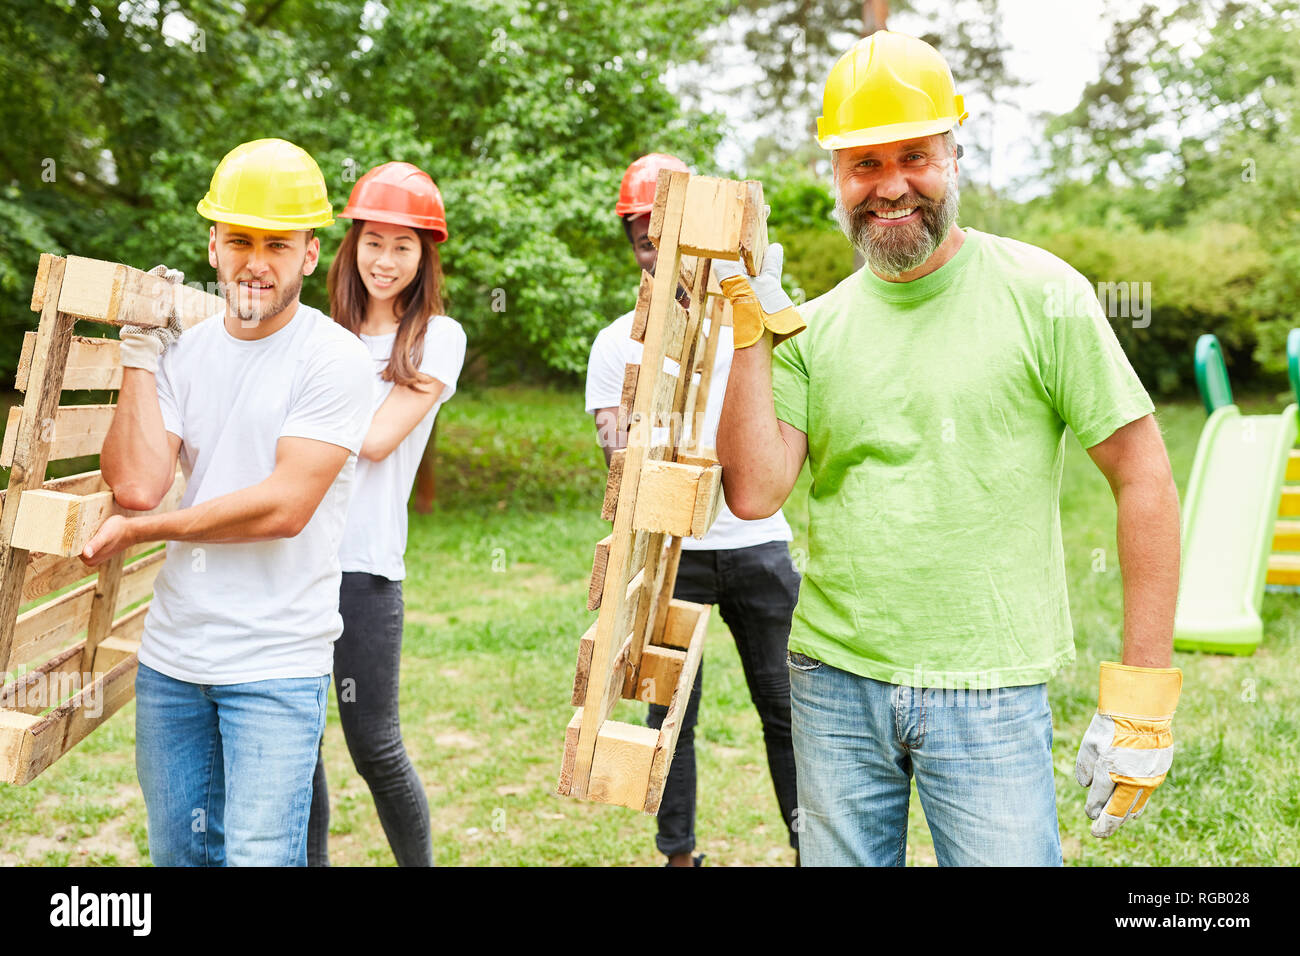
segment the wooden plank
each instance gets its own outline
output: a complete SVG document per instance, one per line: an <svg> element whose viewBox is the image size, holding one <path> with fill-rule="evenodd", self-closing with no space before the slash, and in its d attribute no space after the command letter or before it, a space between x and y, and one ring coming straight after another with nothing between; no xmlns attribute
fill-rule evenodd
<svg viewBox="0 0 1300 956"><path fill-rule="evenodd" d="M92 669L92 673L104 673L109 671L123 660L137 654L141 643L138 637L134 639L114 636L110 636L100 643L95 656L94 665ZM138 610L147 612L147 607ZM137 612L132 612L132 616L137 616ZM143 614L139 615L143 622Z"/></svg>
<svg viewBox="0 0 1300 956"><path fill-rule="evenodd" d="M654 630L659 608L655 596L663 590L668 561L665 558L664 535L657 533L647 534L647 548L646 565L642 572L645 580L645 588L639 596L639 603L635 611L633 631L637 638L633 643L629 659L630 676L634 676L640 664L640 658ZM631 695L635 691L631 683L625 685L625 692Z"/></svg>
<svg viewBox="0 0 1300 956"><path fill-rule="evenodd" d="M720 316L723 310L722 300L709 300L710 320L703 354L698 356L695 365L700 377L698 383L692 382L692 387L688 394L686 413L692 423L698 422L701 427L692 429L691 451L698 455L704 455L704 449L700 447L706 438L702 423L707 414L709 397L712 386L712 378L715 370L719 338ZM710 449L715 460L717 451ZM683 456L679 453L677 460L682 462Z"/></svg>
<svg viewBox="0 0 1300 956"><path fill-rule="evenodd" d="M691 520L691 536L701 540L707 533L719 514L723 496L720 465L716 465L702 469Z"/></svg>
<svg viewBox="0 0 1300 956"><path fill-rule="evenodd" d="M122 662L71 698L27 728L16 760L8 766L0 768L0 776L6 776L9 782L22 785L32 780L108 719L133 696L135 675L138 668L138 660L133 656Z"/></svg>
<svg viewBox="0 0 1300 956"><path fill-rule="evenodd" d="M61 756L72 748L134 697L134 683L139 661L135 654L121 661L97 679L93 685L82 690L76 698L64 705L70 712ZM100 698L89 707L78 705L77 700L92 697L97 691Z"/></svg>
<svg viewBox="0 0 1300 956"><path fill-rule="evenodd" d="M593 567L589 581L587 610L597 610L602 605L605 577L607 572L612 539L612 535L599 540L594 548ZM625 565L626 571L633 576L644 568L647 544L647 536L638 532L641 537L634 539L629 558ZM631 600L629 595L625 600Z"/></svg>
<svg viewBox="0 0 1300 956"><path fill-rule="evenodd" d="M601 512L601 516L603 520L613 521L616 511L619 487L622 481L623 465L626 456L625 449L618 449L612 452L607 478L607 482Z"/></svg>
<svg viewBox="0 0 1300 956"><path fill-rule="evenodd" d="M15 711L30 714L39 714L67 699L81 688L81 670L82 644L78 643L56 655L30 671L0 688L0 709Z"/></svg>
<svg viewBox="0 0 1300 956"><path fill-rule="evenodd" d="M642 365L655 371L654 379L660 379L666 341L664 334L670 304L675 303L678 257L677 243L690 175L664 169L660 174L656 206L662 208L652 215L652 224L658 219L659 258L653 284L651 309L642 356ZM617 640L621 642L625 632L614 632L625 599L621 582L627 579L626 566L633 535L632 508L621 508L616 515L597 631L592 654L591 674L609 674ZM588 796L598 736L609 701L609 688L600 680L589 680L576 745L571 791L574 796ZM650 446L648 429L630 428L620 498L626 501L636 501L642 465ZM652 407L652 383L638 385L632 419L648 420Z"/></svg>
<svg viewBox="0 0 1300 956"><path fill-rule="evenodd" d="M634 527L678 537L693 536L700 537L696 530L704 519L698 516L701 509L712 507L712 500L700 501L701 495L716 495L715 474L709 480L701 481L713 471L698 466L666 461L648 461L643 464L640 491L636 499L633 522Z"/></svg>
<svg viewBox="0 0 1300 956"><path fill-rule="evenodd" d="M662 643L662 636L666 627L668 608L672 600L682 552L682 537L672 537L668 549L663 579L655 598L656 611L650 628L645 634L647 643L653 645Z"/></svg>
<svg viewBox="0 0 1300 956"><path fill-rule="evenodd" d="M94 455L99 453L113 417L115 406L110 404L57 407L55 415L43 417L44 426L36 432L35 440L48 447L47 461ZM0 466L8 467L13 463L15 450L20 436L19 424L23 416L23 406L10 407L0 460Z"/></svg>
<svg viewBox="0 0 1300 956"><path fill-rule="evenodd" d="M590 800L622 806L642 811L646 800L646 788L660 734L647 727L606 720L600 727L594 749L593 764L589 772L585 797ZM563 795L579 795L572 792L575 782L576 758L581 728L583 724L583 707L578 707L566 729L565 750L557 792Z"/></svg>
<svg viewBox="0 0 1300 956"><path fill-rule="evenodd" d="M683 253L732 260L738 259L746 192L741 182L712 177L692 176L687 187L685 210L680 229L679 247Z"/></svg>
<svg viewBox="0 0 1300 956"><path fill-rule="evenodd" d="M120 341L112 339L74 336L70 349L62 383L62 390L116 390L121 388L122 370L120 362ZM30 368L31 354L34 350L35 333L29 332L24 334L24 347L17 372L15 389L25 391Z"/></svg>
<svg viewBox="0 0 1300 956"><path fill-rule="evenodd" d="M593 560L593 568L590 576L588 593L587 610L591 611L599 608L602 601L612 539L612 535L608 535L597 542L594 549Z"/></svg>
<svg viewBox="0 0 1300 956"><path fill-rule="evenodd" d="M41 717L16 711L0 710L0 782L13 783L14 770L21 762L24 749L27 745L31 728L40 722Z"/></svg>
<svg viewBox="0 0 1300 956"><path fill-rule="evenodd" d="M590 671L591 653L595 637L596 621L591 626L582 636L579 641L574 684L571 699L575 706L579 706L586 695L586 690Z"/></svg>
<svg viewBox="0 0 1300 956"><path fill-rule="evenodd" d="M24 332L23 339L15 381L15 390L21 392L25 391L30 370L31 361L34 354L36 338L36 332Z"/></svg>
<svg viewBox="0 0 1300 956"><path fill-rule="evenodd" d="M669 603L665 618L665 626L654 645L683 649L688 648L700 613L707 615L711 609L711 605L704 605L673 598Z"/></svg>
<svg viewBox="0 0 1300 956"><path fill-rule="evenodd" d="M670 306L666 332L665 355L678 364L682 363L686 332L689 322L689 312L675 299Z"/></svg>
<svg viewBox="0 0 1300 956"><path fill-rule="evenodd" d="M643 270L641 276L630 335L633 340L643 344L649 315L651 298L653 286L653 275Z"/></svg>
<svg viewBox="0 0 1300 956"><path fill-rule="evenodd" d="M660 730L649 775L644 808L646 813L657 813L683 719L702 657L704 640L709 616L706 609L698 613L688 649L684 658L676 687Z"/></svg>
<svg viewBox="0 0 1300 956"><path fill-rule="evenodd" d="M27 663L59 648L83 631L87 624L97 583L93 580L73 590L18 616L14 629L10 666ZM158 551L124 567L117 603L119 609L130 605L149 595L165 557L165 551Z"/></svg>
<svg viewBox="0 0 1300 956"><path fill-rule="evenodd" d="M716 449L709 447L699 448L699 454L693 454L679 453L675 463L695 466L707 469L719 465Z"/></svg>
<svg viewBox="0 0 1300 956"><path fill-rule="evenodd" d="M42 489L23 492L12 537L14 546L31 551L64 556L78 556L97 531L110 516L152 514L173 510L181 500L185 489L184 473L178 471L158 507L147 512L126 509L117 504L112 491L104 491L86 495L74 495Z"/></svg>
<svg viewBox="0 0 1300 956"><path fill-rule="evenodd" d="M225 303L221 298L182 284L172 284L165 279L122 264L69 255L59 297L59 310L78 318L118 325L129 324L150 327L166 326L170 310L176 309L181 326L186 329L211 316L225 313Z"/></svg>
<svg viewBox="0 0 1300 956"><path fill-rule="evenodd" d="M617 425L620 435L624 435L628 432L635 402L636 391L639 378L640 365L636 363L627 363L621 392L617 420Z"/></svg>
<svg viewBox="0 0 1300 956"><path fill-rule="evenodd" d="M671 703L687 654L684 650L651 645L645 648L635 680L635 686L631 697L642 702L667 706Z"/></svg>
<svg viewBox="0 0 1300 956"><path fill-rule="evenodd" d="M1285 480L1290 481L1300 481L1300 451L1292 449L1289 454L1285 476Z"/></svg>
<svg viewBox="0 0 1300 956"><path fill-rule="evenodd" d="M680 248L684 253L742 262L751 275L759 274L767 243L767 232L761 185L755 181L743 182L706 177L692 177L688 189L685 214L680 231Z"/></svg>
<svg viewBox="0 0 1300 956"><path fill-rule="evenodd" d="M87 641L80 641L0 689L0 709L37 714L64 701L80 689L86 674L101 674L110 670L120 662L138 651L144 622L148 609L148 603L119 618L113 625L111 634L98 644L92 667L83 666Z"/></svg>
<svg viewBox="0 0 1300 956"><path fill-rule="evenodd" d="M15 624L21 600L23 573L28 557L26 552L10 545L21 492L42 486L50 450L47 443L37 441L40 422L54 418L58 403L63 370L72 336L73 318L58 312L56 304L64 273L64 262L51 260L48 265L47 287L37 331L37 338L24 406L28 411L19 422L7 493L0 516L0 673L9 669Z"/></svg>
<svg viewBox="0 0 1300 956"><path fill-rule="evenodd" d="M690 399L695 389L693 370L696 364L696 354L700 347L700 335L705 304L705 298L700 287L707 276L700 272L697 276L697 285L689 289L691 301L690 309L683 312L682 343L677 355L680 367L674 386L672 408L675 413L669 444L675 454L688 430L693 436L699 432L701 423L692 421L694 403ZM710 260L704 260L707 269Z"/></svg>
<svg viewBox="0 0 1300 956"><path fill-rule="evenodd" d="M97 572L85 565L78 556L67 556L30 552L23 587L22 597L24 602L35 601L53 592L86 579ZM158 547L160 542L145 542L128 547L123 554L127 560Z"/></svg>
<svg viewBox="0 0 1300 956"><path fill-rule="evenodd" d="M88 494L108 490L99 470L46 480L40 487L46 490L57 491L69 494ZM8 493L6 489L0 489L0 503L2 505Z"/></svg>
<svg viewBox="0 0 1300 956"><path fill-rule="evenodd" d="M757 276L760 272L768 244L767 217L761 185L758 181L745 181L745 201L738 249L741 261L750 275Z"/></svg>
<svg viewBox="0 0 1300 956"><path fill-rule="evenodd" d="M56 261L63 263L62 258L48 253L42 253L39 258L36 278L34 284L30 307L32 312L43 312L46 296L47 286L50 276L51 264Z"/></svg>
<svg viewBox="0 0 1300 956"><path fill-rule="evenodd" d="M110 634L117 606L125 555L118 553L101 565L92 599L87 626L87 635L84 643L80 669L89 672L94 661L97 648Z"/></svg>

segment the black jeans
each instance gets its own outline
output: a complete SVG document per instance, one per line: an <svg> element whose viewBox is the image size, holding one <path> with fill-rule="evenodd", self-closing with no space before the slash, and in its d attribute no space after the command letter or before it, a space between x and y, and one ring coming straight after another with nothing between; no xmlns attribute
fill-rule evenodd
<svg viewBox="0 0 1300 956"><path fill-rule="evenodd" d="M786 658L790 626L801 583L785 541L774 541L746 548L710 551L682 551L673 597L699 603L716 604L736 643L749 691L762 725L770 772L792 848L799 846L794 824L797 802L795 766L791 736L790 687ZM689 700L661 801L656 846L665 855L689 852L695 848L696 765L693 739L702 687L702 664ZM661 726L668 708L651 704L646 724L655 729Z"/></svg>
<svg viewBox="0 0 1300 956"><path fill-rule="evenodd" d="M345 629L334 645L334 683L342 728L353 763L372 793L380 820L396 859L400 866L432 866L430 819L427 798L402 741L398 710L399 670L403 625L402 582L367 573L343 572L340 593L340 611ZM308 866L328 866L329 802L323 760L318 754L308 832Z"/></svg>

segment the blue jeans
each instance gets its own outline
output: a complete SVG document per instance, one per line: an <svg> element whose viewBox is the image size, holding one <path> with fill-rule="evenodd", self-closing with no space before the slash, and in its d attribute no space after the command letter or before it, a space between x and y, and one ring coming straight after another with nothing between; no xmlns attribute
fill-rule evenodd
<svg viewBox="0 0 1300 956"><path fill-rule="evenodd" d="M325 717L329 677L276 679L224 685L202 685L176 680L140 663L136 681L136 757L138 777L146 803L151 861L159 866L305 866L308 817L312 793L312 778Z"/></svg>
<svg viewBox="0 0 1300 956"><path fill-rule="evenodd" d="M806 866L904 865L911 780L914 776L939 865L1062 865L1052 761L1052 725L1045 684L964 691L909 688L851 674L801 654L789 654L793 742L797 769L801 862Z"/></svg>

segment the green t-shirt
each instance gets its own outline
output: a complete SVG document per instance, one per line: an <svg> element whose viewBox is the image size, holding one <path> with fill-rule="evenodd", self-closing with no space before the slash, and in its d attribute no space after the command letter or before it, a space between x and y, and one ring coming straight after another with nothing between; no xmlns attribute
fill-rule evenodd
<svg viewBox="0 0 1300 956"><path fill-rule="evenodd" d="M1067 424L1086 448L1153 411L1153 405L1128 361L1086 279L1051 253L1017 241L966 229L963 246L943 268L909 283L889 283L864 268L800 309L809 328L774 350L773 383L777 417L808 434L810 553L790 636L790 649L868 678L916 687L985 688L1041 683L1074 658L1059 516L1059 497Z"/></svg>

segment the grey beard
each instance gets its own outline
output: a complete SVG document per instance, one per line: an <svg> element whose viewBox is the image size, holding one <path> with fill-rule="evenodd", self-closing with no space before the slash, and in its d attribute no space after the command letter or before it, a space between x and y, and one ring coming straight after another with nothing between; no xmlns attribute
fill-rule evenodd
<svg viewBox="0 0 1300 956"><path fill-rule="evenodd" d="M943 199L936 202L920 195L915 196L915 204L920 210L921 218L919 222L907 227L874 227L866 199L851 211L845 207L837 189L834 215L843 233L861 254L873 271L881 275L895 278L924 264L944 240L956 220L959 207L959 189L955 173L950 171L945 177L945 191ZM873 228L884 231L881 238L873 237ZM897 203L894 208L904 207L909 203Z"/></svg>

